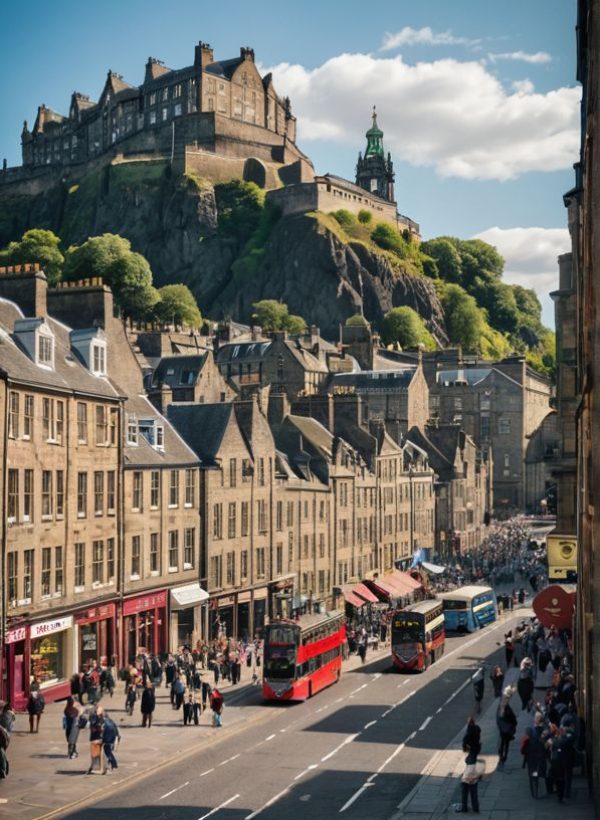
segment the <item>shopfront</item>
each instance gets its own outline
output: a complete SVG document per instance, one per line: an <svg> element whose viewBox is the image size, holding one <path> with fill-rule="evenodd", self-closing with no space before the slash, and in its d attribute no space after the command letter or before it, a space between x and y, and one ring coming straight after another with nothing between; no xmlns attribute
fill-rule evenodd
<svg viewBox="0 0 600 820"><path fill-rule="evenodd" d="M269 616L271 619L291 617L291 603L294 589L295 573L288 576L277 580L269 584Z"/></svg>
<svg viewBox="0 0 600 820"><path fill-rule="evenodd" d="M216 639L222 637L235 637L234 624L234 596L225 596L211 600L209 618L209 635L210 639Z"/></svg>
<svg viewBox="0 0 600 820"><path fill-rule="evenodd" d="M31 625L29 635L30 681L36 681L39 685L41 690L48 693L47 699L55 700L69 694L70 688L69 680L73 669L73 648L72 644L73 616L65 616Z"/></svg>
<svg viewBox="0 0 600 820"><path fill-rule="evenodd" d="M201 588L199 582L178 586L170 591L171 627L171 651L175 651L183 646L188 646L193 649L200 638L204 606L209 597L207 592Z"/></svg>
<svg viewBox="0 0 600 820"><path fill-rule="evenodd" d="M24 625L7 630L5 637L5 690L7 694L7 699L16 710L25 710L28 694L28 675L27 671L29 667L28 646L28 627Z"/></svg>
<svg viewBox="0 0 600 820"><path fill-rule="evenodd" d="M253 614L254 612L253 628L254 636L262 634L265 622L267 611L267 603L268 597L267 588L265 587L253 591Z"/></svg>
<svg viewBox="0 0 600 820"><path fill-rule="evenodd" d="M131 664L140 653L164 653L168 651L167 638L167 613L168 593L167 589L126 599L123 604L123 657Z"/></svg>
<svg viewBox="0 0 600 820"><path fill-rule="evenodd" d="M116 644L116 606L113 602L80 611L73 616L76 628L76 665L79 670L85 669L92 663L97 661L103 666L113 662Z"/></svg>

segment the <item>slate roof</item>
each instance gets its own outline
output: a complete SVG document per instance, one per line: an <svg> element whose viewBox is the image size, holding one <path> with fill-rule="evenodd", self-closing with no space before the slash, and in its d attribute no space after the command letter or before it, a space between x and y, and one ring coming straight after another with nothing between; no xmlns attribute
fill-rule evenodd
<svg viewBox="0 0 600 820"><path fill-rule="evenodd" d="M212 404L180 405L169 405L167 412L167 417L179 434L189 445L200 459L204 466L216 465L216 457L224 437L225 432L234 412L233 403L214 403Z"/></svg>
<svg viewBox="0 0 600 820"><path fill-rule="evenodd" d="M204 70L208 73L216 75L230 80L237 67L244 61L244 57L238 57L225 60L215 61L206 65Z"/></svg>
<svg viewBox="0 0 600 820"><path fill-rule="evenodd" d="M450 369L437 371L436 379L438 384L443 385L447 383L465 382L470 386L476 385L488 377L494 368L465 368L461 369Z"/></svg>
<svg viewBox="0 0 600 820"><path fill-rule="evenodd" d="M251 360L258 360L263 359L272 342L271 340L262 342L233 342L225 344L216 351L215 357L218 364L223 364L233 362Z"/></svg>
<svg viewBox="0 0 600 820"><path fill-rule="evenodd" d="M93 395L118 400L119 394L107 377L97 376L90 372L71 349L69 335L70 329L61 323L51 318L46 318L46 323L53 333L55 338L54 370L37 365L18 341L13 332L15 321L24 317L17 305L5 299L0 299L0 370L12 381L31 385L41 388L53 388L67 392Z"/></svg>
<svg viewBox="0 0 600 820"><path fill-rule="evenodd" d="M141 433L138 434L138 445L130 445L125 438L124 461L126 467L142 466L143 467L194 466L198 465L198 459L194 451L186 442L175 427L170 424L168 419L161 415L146 397L142 395L128 397L125 406L126 415L134 414L138 420L143 419L155 419L158 423L163 425L164 433L164 446L162 450L158 450L149 443Z"/></svg>
<svg viewBox="0 0 600 820"><path fill-rule="evenodd" d="M195 355L182 355L165 357L160 360L153 374L152 383L154 385L166 384L170 387L179 387L197 383L198 376L207 360L207 353ZM195 376L193 382L186 381L182 381L182 376L185 371L192 372Z"/></svg>

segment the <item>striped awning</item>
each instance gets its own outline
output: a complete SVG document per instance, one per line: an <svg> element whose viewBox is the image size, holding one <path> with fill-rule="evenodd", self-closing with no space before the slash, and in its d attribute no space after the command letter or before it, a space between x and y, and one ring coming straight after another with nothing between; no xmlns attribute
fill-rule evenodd
<svg viewBox="0 0 600 820"><path fill-rule="evenodd" d="M346 601L353 606L357 608L360 608L365 605L366 601L354 592L352 587L342 587L342 593Z"/></svg>
<svg viewBox="0 0 600 820"><path fill-rule="evenodd" d="M379 599L377 597L364 583L359 583L354 586L353 592L357 595L365 599L369 603L378 603Z"/></svg>

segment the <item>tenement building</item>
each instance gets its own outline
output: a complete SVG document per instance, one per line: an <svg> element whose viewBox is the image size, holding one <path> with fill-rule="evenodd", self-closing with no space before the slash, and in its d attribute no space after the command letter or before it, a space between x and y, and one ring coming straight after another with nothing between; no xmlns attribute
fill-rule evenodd
<svg viewBox="0 0 600 820"><path fill-rule="evenodd" d="M2 690L18 707L23 705L34 680L51 700L69 694L69 676L93 660L118 664L133 660L141 651L164 652L199 635L200 611L205 595L199 584L199 467L197 457L143 395L142 374L119 319L114 318L111 291L95 279L49 291L44 273L27 267L0 269L0 358L4 401L2 458L7 482L4 512L6 529L2 558L6 589L2 604L3 643Z"/></svg>

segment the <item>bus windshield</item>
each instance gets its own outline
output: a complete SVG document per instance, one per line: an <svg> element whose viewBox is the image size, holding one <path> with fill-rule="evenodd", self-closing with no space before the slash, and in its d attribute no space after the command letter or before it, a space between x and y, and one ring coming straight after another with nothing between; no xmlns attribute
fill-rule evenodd
<svg viewBox="0 0 600 820"><path fill-rule="evenodd" d="M392 640L396 643L413 643L423 640L423 628L422 624L419 620L415 619L396 618L393 622L393 630Z"/></svg>
<svg viewBox="0 0 600 820"><path fill-rule="evenodd" d="M281 645L273 646L267 645L265 648L265 654L264 671L265 677L272 679L286 679L294 677L295 668L296 650L295 646L287 646Z"/></svg>
<svg viewBox="0 0 600 820"><path fill-rule="evenodd" d="M460 610L467 611L467 602L464 600L460 600L444 599L443 606L445 610Z"/></svg>
<svg viewBox="0 0 600 820"><path fill-rule="evenodd" d="M288 644L297 645L299 640L299 631L298 627L284 624L273 624L269 626L266 642L269 644Z"/></svg>

